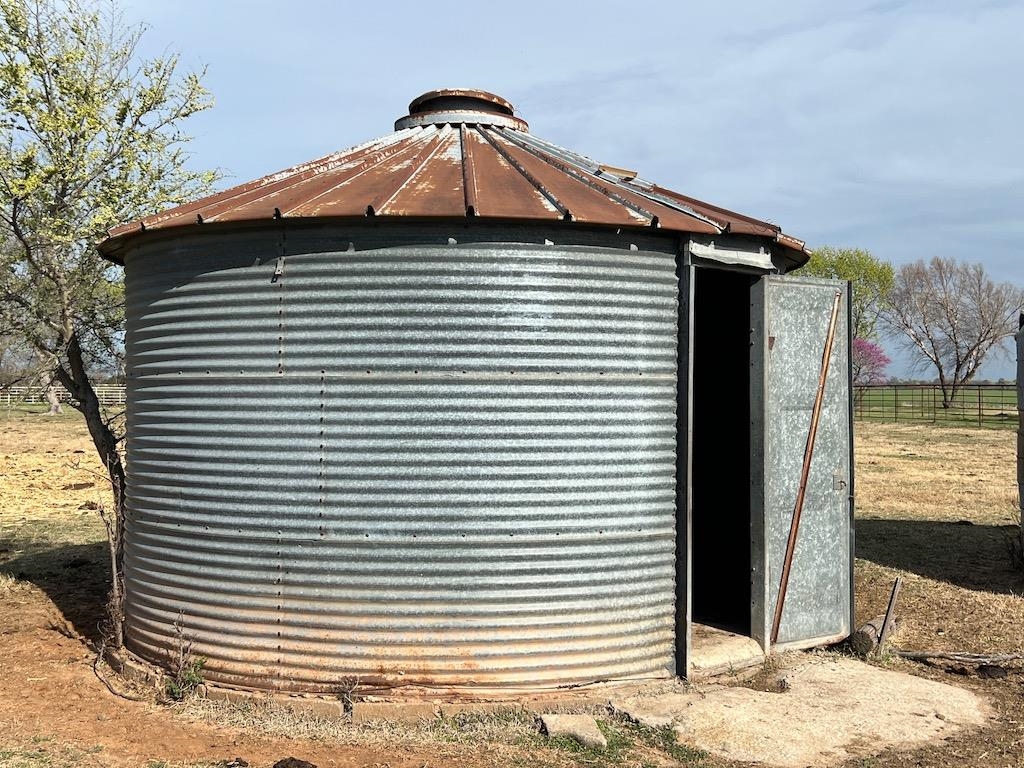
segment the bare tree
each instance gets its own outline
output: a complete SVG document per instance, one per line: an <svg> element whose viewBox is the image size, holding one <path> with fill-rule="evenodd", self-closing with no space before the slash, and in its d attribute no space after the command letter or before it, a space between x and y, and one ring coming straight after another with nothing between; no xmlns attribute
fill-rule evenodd
<svg viewBox="0 0 1024 768"><path fill-rule="evenodd" d="M898 343L912 354L922 366L934 366L943 395L943 408L949 408L963 385L971 381L992 349L1014 334L1018 314L1024 305L1024 290L1009 283L997 283L988 277L982 265L935 257L927 262L923 260L901 266L897 271L895 285L882 315L883 322Z"/></svg>

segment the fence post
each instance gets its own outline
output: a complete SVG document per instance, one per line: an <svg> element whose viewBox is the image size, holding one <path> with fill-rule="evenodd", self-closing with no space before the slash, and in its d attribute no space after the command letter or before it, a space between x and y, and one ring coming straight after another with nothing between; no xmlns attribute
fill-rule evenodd
<svg viewBox="0 0 1024 768"><path fill-rule="evenodd" d="M1020 317L1020 329L1016 335L1017 349L1017 376L1016 380L1018 421L1017 452L1018 511L1024 507L1024 414L1024 373L1024 312ZM1024 513L1021 514L1022 540L1024 542Z"/></svg>
<svg viewBox="0 0 1024 768"><path fill-rule="evenodd" d="M899 422L899 389L898 385L893 385L894 393L894 422Z"/></svg>

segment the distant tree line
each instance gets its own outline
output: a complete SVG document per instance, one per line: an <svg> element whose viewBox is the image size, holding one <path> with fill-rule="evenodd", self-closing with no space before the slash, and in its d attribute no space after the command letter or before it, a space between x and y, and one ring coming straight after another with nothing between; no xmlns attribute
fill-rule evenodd
<svg viewBox="0 0 1024 768"><path fill-rule="evenodd" d="M918 371L935 371L945 408L950 408L962 387L973 381L986 358L1018 330L1021 313L1024 308L1024 289L1010 283L992 281L981 264L961 262L951 258L936 257L895 267L862 249L826 247L813 250L805 269L812 275L850 280L852 288L851 306L853 345L850 359L856 385L885 382L885 370L890 362L879 343L884 336L908 354Z"/></svg>

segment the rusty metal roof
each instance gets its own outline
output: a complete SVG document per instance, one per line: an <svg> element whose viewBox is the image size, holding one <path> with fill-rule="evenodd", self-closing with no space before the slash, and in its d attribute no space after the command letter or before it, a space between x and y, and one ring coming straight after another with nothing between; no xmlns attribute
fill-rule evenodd
<svg viewBox="0 0 1024 768"><path fill-rule="evenodd" d="M493 94L473 89L453 88L428 92L411 101L408 115L397 120L394 133L110 230L99 250L115 259L130 237L144 231L191 227L212 222L248 222L278 218L356 218L375 217L575 222L621 228L657 228L676 232L714 235L727 232L765 237L777 244L789 258L803 264L807 258L804 242L784 234L778 226L699 201L638 178L635 172L599 163L533 136L507 100Z"/></svg>

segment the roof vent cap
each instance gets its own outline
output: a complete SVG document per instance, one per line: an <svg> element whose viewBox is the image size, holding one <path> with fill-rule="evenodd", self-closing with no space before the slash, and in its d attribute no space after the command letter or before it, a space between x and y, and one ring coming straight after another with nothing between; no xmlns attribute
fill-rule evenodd
<svg viewBox="0 0 1024 768"><path fill-rule="evenodd" d="M413 100L409 106L409 114L396 121L394 130L430 125L453 124L473 124L503 127L526 132L529 128L527 122L515 116L513 105L501 96L477 89L461 88L445 88L426 92Z"/></svg>

